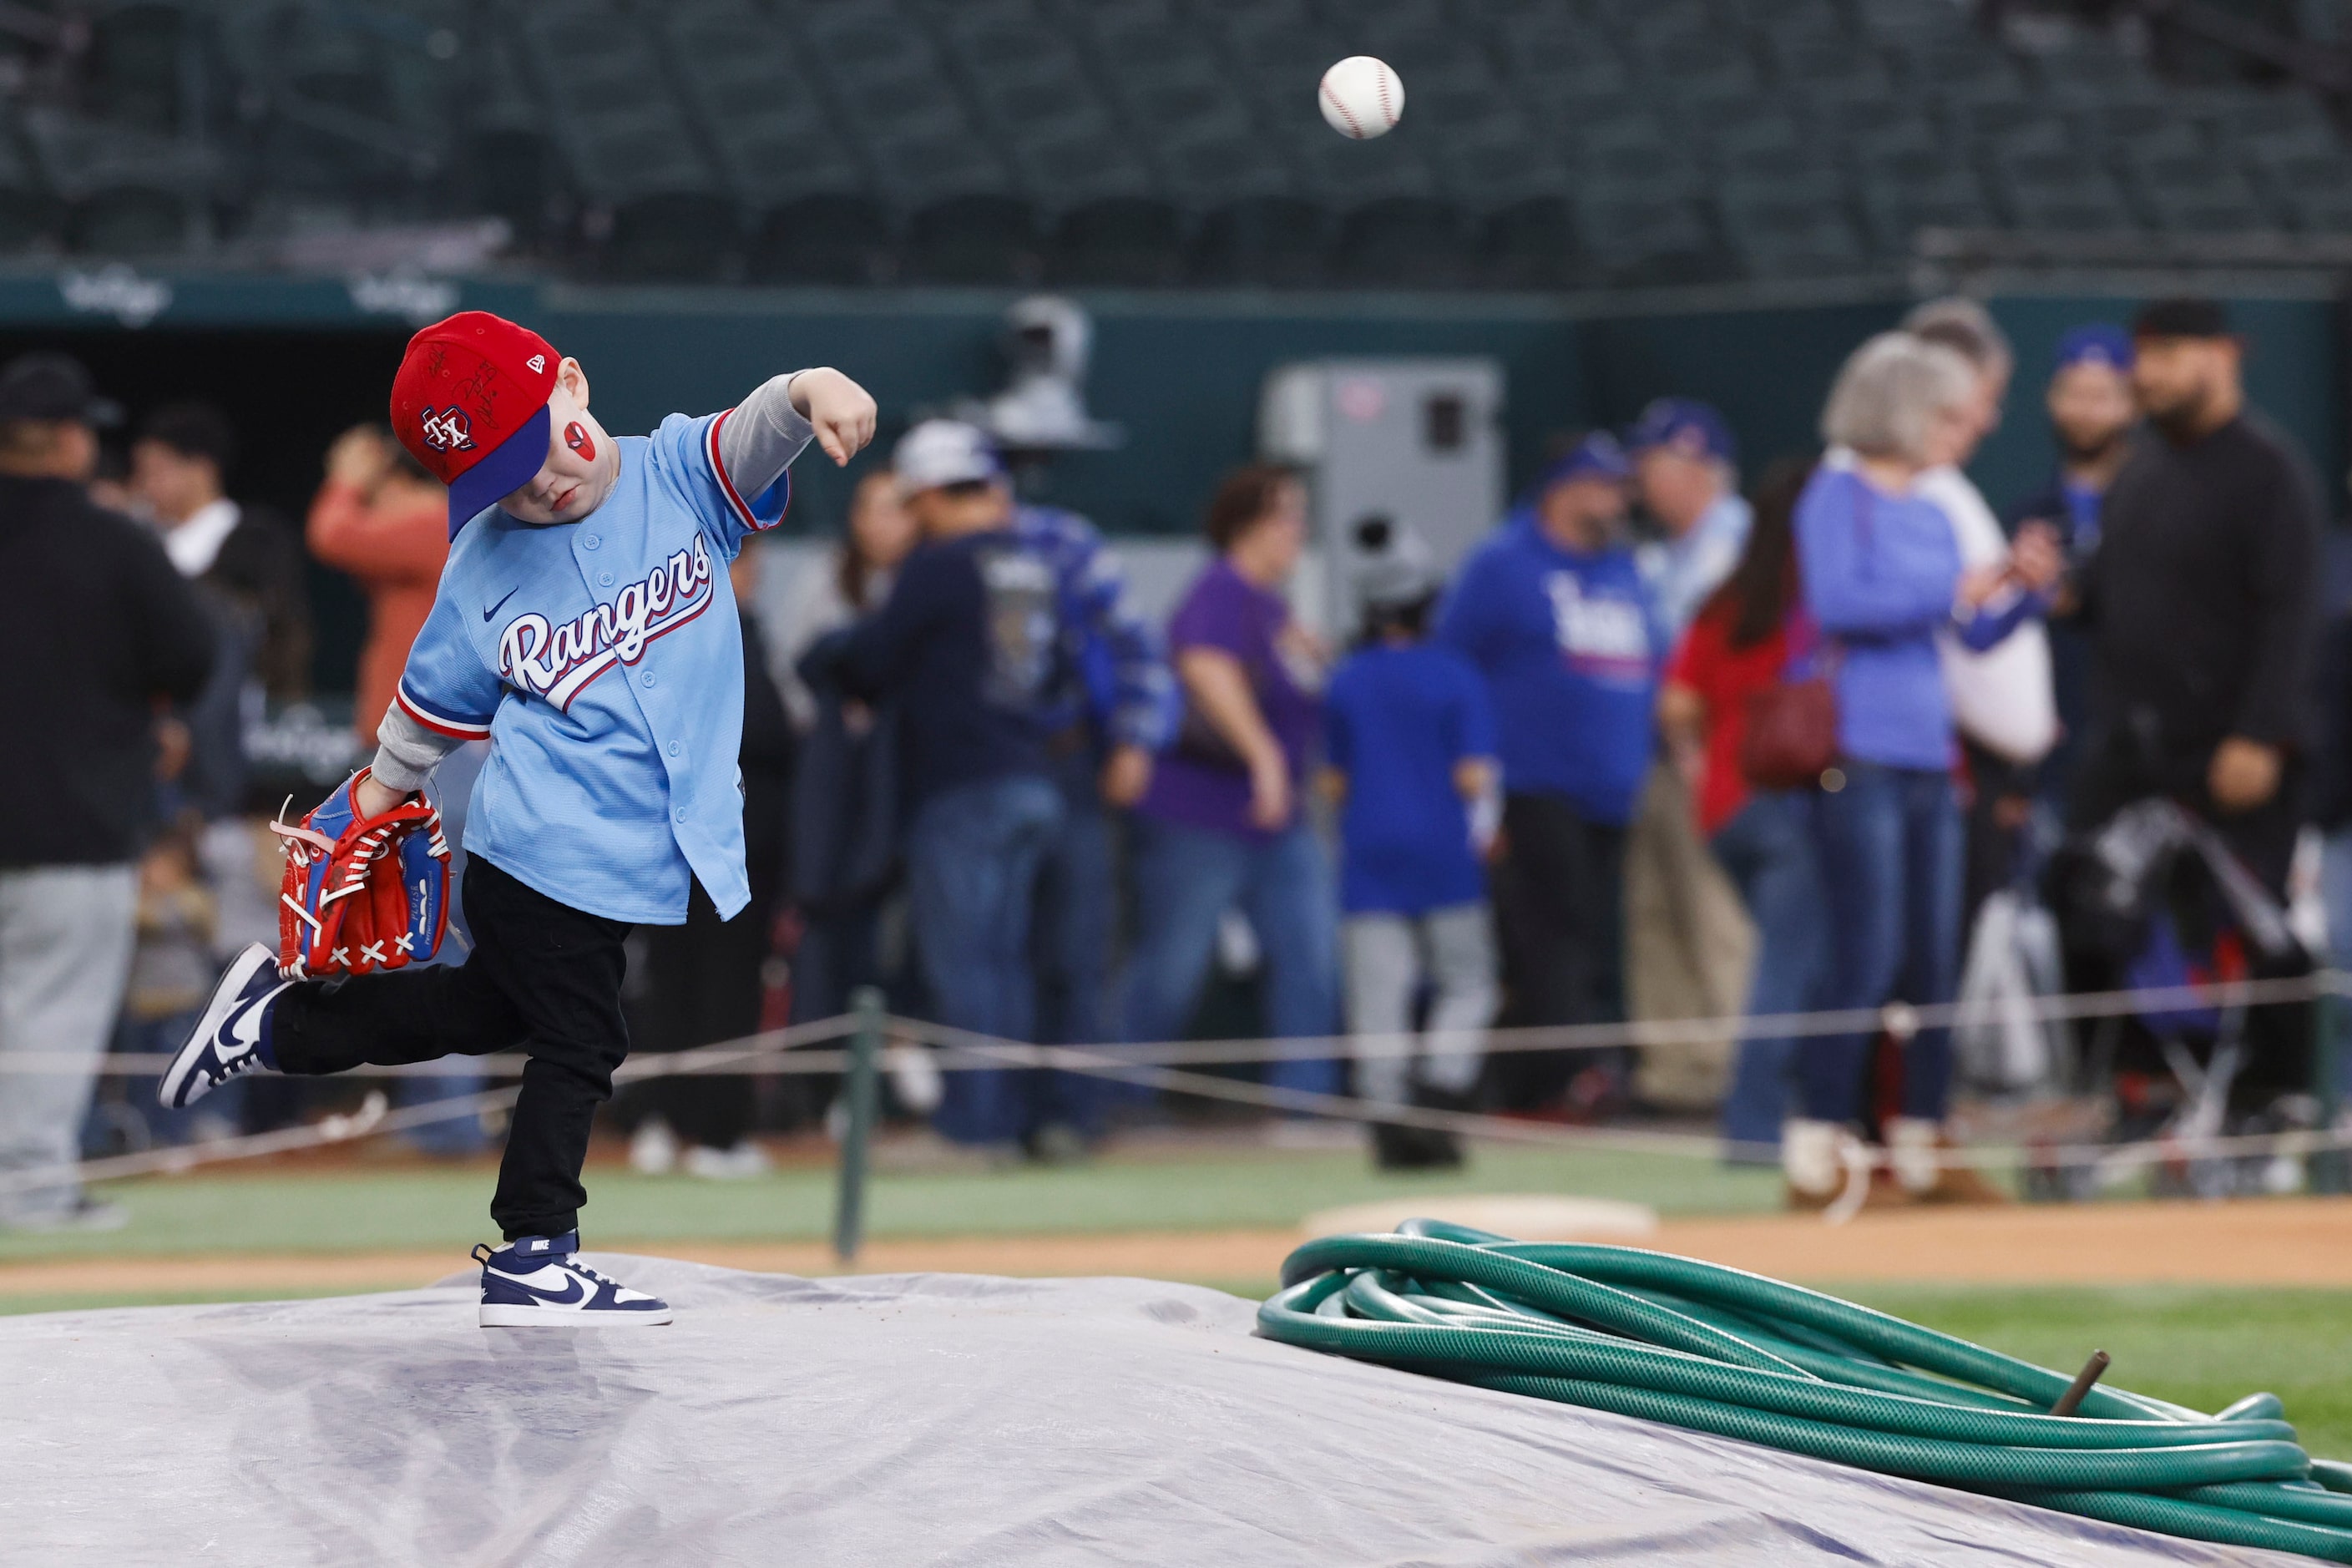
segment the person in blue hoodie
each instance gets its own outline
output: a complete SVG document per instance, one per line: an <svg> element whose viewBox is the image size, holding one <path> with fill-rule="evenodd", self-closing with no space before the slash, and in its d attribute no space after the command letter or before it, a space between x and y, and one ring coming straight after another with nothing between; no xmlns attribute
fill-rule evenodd
<svg viewBox="0 0 2352 1568"><path fill-rule="evenodd" d="M1419 536L1382 518L1357 528L1364 560L1355 583L1364 618L1362 640L1334 673L1326 695L1327 761L1322 787L1340 809L1343 994L1359 1097L1382 1106L1469 1111L1483 1062L1483 1036L1497 1003L1492 931L1480 858L1481 822L1490 832L1495 773L1493 722L1481 674L1457 650L1427 641L1426 629L1441 587ZM1377 1121L1371 1127L1375 1162L1383 1170L1459 1166L1460 1143L1448 1131ZM1415 1036L1415 1003L1426 991L1428 1034Z"/></svg>
<svg viewBox="0 0 2352 1568"><path fill-rule="evenodd" d="M1485 677L1496 725L1504 797L1502 829L1492 884L1509 1026L1535 1026L1622 1021L1623 1013L1622 900L1626 834L1653 752L1654 710L1660 668L1670 643L1624 532L1631 465L1612 437L1594 432L1553 462L1495 534L1465 563L1441 616L1436 638L1467 657ZM1506 1107L1531 1109L1559 1103L1588 1112L1622 1091L1626 1061L1564 1052L1528 1052L1496 1058L1492 1086Z"/></svg>
<svg viewBox="0 0 2352 1568"><path fill-rule="evenodd" d="M1973 371L1956 351L1901 331L1871 338L1847 361L1831 392L1821 426L1831 450L1799 497L1794 521L1805 605L1822 634L1838 709L1838 760L1823 775L1812 818L1830 918L1831 973L1819 1002L1827 1009L1876 1009L1896 999L1921 1007L1951 1001L1958 966L1963 835L1953 780L1956 736L1936 640L1946 626L1969 648L1988 648L2046 608L2063 561L2048 528L2022 530L2009 559L1964 571L1949 519L1914 488L1920 474L1954 461L1969 443ZM1792 1205L1821 1207L1835 1198L1854 1162L1874 1030L1804 1038L1797 1054L1803 1113L1784 1127L1781 1152ZM1901 1110L1884 1128L1895 1193L1924 1201L1982 1201L1996 1194L1969 1168L1945 1168L1940 1152L1953 1066L1948 1029L1930 1026L1905 1032Z"/></svg>

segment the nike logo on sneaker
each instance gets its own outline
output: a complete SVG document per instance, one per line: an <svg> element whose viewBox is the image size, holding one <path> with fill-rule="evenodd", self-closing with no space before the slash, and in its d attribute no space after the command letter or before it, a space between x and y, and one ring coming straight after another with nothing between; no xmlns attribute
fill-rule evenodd
<svg viewBox="0 0 2352 1568"><path fill-rule="evenodd" d="M557 1293L509 1275L505 1277L509 1283L551 1306L564 1306L575 1304L585 1298L587 1291L584 1282L577 1277L565 1275L563 1291Z"/></svg>
<svg viewBox="0 0 2352 1568"><path fill-rule="evenodd" d="M215 1046L215 1054L224 1062L248 1054L257 1048L260 1041L262 1007L259 1002L247 1004L232 1016L223 1033L225 1038Z"/></svg>
<svg viewBox="0 0 2352 1568"><path fill-rule="evenodd" d="M509 589L499 600L485 608L481 615L485 624L491 620L500 607L519 591L519 587Z"/></svg>

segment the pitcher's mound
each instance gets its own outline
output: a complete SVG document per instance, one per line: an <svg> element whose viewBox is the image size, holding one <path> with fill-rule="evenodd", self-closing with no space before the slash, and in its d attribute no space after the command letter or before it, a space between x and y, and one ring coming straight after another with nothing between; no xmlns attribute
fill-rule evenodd
<svg viewBox="0 0 2352 1568"><path fill-rule="evenodd" d="M1658 1227L1658 1215L1646 1205L1612 1200L1539 1194L1456 1194L1389 1199L1337 1207L1310 1214L1301 1224L1307 1237L1389 1232L1407 1217L1438 1219L1531 1241L1585 1241L1627 1243L1652 1236Z"/></svg>

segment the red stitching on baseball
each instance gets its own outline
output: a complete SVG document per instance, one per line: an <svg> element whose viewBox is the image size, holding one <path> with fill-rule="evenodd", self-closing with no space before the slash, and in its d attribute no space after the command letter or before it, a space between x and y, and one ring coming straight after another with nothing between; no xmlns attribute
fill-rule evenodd
<svg viewBox="0 0 2352 1568"><path fill-rule="evenodd" d="M1350 134L1357 139L1363 139L1364 132L1360 125L1347 105L1333 89L1327 79L1321 85L1321 93L1348 121Z"/></svg>
<svg viewBox="0 0 2352 1568"><path fill-rule="evenodd" d="M1391 106L1388 83L1391 72L1384 65L1374 74L1384 124L1392 128L1398 118Z"/></svg>

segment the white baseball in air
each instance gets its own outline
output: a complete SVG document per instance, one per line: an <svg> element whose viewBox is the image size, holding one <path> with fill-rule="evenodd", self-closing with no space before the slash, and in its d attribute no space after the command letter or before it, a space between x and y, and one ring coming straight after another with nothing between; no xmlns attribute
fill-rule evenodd
<svg viewBox="0 0 2352 1568"><path fill-rule="evenodd" d="M1318 100L1324 119L1336 131L1354 140L1367 140L1381 136L1397 124L1404 106L1404 93L1400 78L1385 62L1370 56L1352 56L1337 62L1322 76Z"/></svg>

